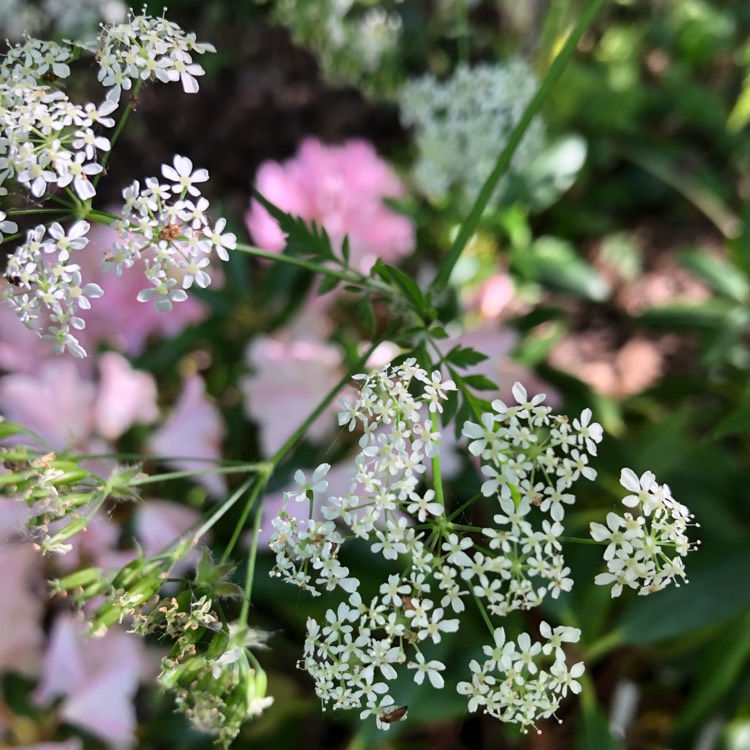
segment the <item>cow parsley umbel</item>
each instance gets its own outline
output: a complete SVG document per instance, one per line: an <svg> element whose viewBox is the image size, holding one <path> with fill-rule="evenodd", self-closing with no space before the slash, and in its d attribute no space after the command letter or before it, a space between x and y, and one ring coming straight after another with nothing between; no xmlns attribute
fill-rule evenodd
<svg viewBox="0 0 750 750"><path fill-rule="evenodd" d="M359 710L361 718L372 716L383 730L405 715L395 684L397 676L409 673L417 684L441 688L446 684L445 663L430 657L430 647L457 632L470 608L478 608L487 625L512 611L538 607L547 595L556 598L574 585L562 550L566 508L575 502L574 485L581 480L594 481L597 472L589 465L603 434L587 408L576 420L553 414L541 395L530 397L520 383L513 386L514 405L496 399L477 422L466 422L463 431L470 454L479 460L485 480L475 502L488 505L493 524L476 526L455 522L440 481L440 414L455 385L438 371L429 374L412 359L357 378L362 387L354 403L344 400L339 425L360 434L349 491L342 495L327 494L329 464L319 465L310 476L299 470L295 476L300 489L286 493L283 511L272 522L274 530L270 545L277 558L272 574L313 594L334 599L322 622L309 617L303 657L298 664L312 676L324 707ZM524 632L512 641L502 626L492 625L483 655L467 663L466 680L452 684L468 701L469 711L480 710L527 730L555 713L568 692L579 693L583 662L569 666L564 645L579 641L580 630L572 628L541 623L539 640ZM341 549L354 539L363 541L371 553L383 559L389 569L376 590L365 596L357 573L341 562ZM682 512L664 499L665 493L648 478L641 485L652 518L662 518L664 503L678 515ZM661 566L661 576L652 570L646 585L665 584L672 567ZM462 520L472 518L471 507L460 508Z"/></svg>
<svg viewBox="0 0 750 750"><path fill-rule="evenodd" d="M146 178L144 188L137 180L122 192L125 203L121 217L94 209L92 204L113 144L133 106L138 89L148 81L180 82L186 93L196 93L203 70L192 57L214 49L169 21L144 14L130 16L126 23L102 27L96 54L100 83L109 91L100 103L75 104L62 89L62 81L70 75L70 63L87 48L76 43L57 44L28 38L12 47L0 64L0 196L8 193L7 183L21 186L35 199L54 198L58 218L27 231L25 240L9 258L5 278L8 283L2 295L26 326L54 342L55 349L83 357L87 355L75 332L85 328L85 314L93 300L103 295L101 286L83 280L84 253L89 253L87 233L93 220L118 228L120 238L103 256L102 267L113 269L118 276L139 261L148 285L137 295L140 302L154 301L158 310L171 310L173 303L187 299L187 288L209 286L212 255L228 261L228 251L237 247L235 235L225 231L226 220L209 221L207 200L201 196L199 186L209 178L206 169L194 169L190 158L179 155L161 169L165 184L157 177ZM0 212L0 238L19 229L7 212ZM119 109L123 90L134 90L116 128L113 114ZM115 127L112 138L105 133Z"/></svg>

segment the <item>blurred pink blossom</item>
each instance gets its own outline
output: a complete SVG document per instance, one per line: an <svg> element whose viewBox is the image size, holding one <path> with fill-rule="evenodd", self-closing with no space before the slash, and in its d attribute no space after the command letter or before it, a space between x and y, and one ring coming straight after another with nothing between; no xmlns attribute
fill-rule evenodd
<svg viewBox="0 0 750 750"><path fill-rule="evenodd" d="M475 293L471 305L476 308L484 321L494 321L504 316L514 298L515 288L512 279L507 273L497 273L485 281Z"/></svg>
<svg viewBox="0 0 750 750"><path fill-rule="evenodd" d="M44 743L24 746L24 750L83 750L83 746L82 741L78 738L69 738L71 739L58 743Z"/></svg>
<svg viewBox="0 0 750 750"><path fill-rule="evenodd" d="M350 140L340 146L327 146L312 138L307 138L301 144L297 155L283 163L265 162L258 170L255 187L264 197L284 211L325 228L336 251L340 250L345 234L349 237L351 266L366 274L378 257L391 264L410 253L414 247L415 231L411 221L386 206L382 199L403 197L405 193L402 183L369 143L361 140ZM285 238L277 223L257 200L253 200L245 217L248 229L258 246L269 251L280 252L285 246Z"/></svg>
<svg viewBox="0 0 750 750"><path fill-rule="evenodd" d="M37 704L43 706L60 697L65 698L59 708L62 720L84 729L114 748L122 749L134 747L136 720L133 701L144 661L142 639L112 627L102 638L89 638L85 624L76 620L70 614L62 613L55 620L44 661L43 677L34 695Z"/></svg>
<svg viewBox="0 0 750 750"><path fill-rule="evenodd" d="M121 355L111 352L102 356L99 362L100 377L98 384L81 373L72 358L57 358L42 363L35 374L10 374L0 379L0 410L7 419L18 422L35 432L55 451L71 448L86 452L107 450L100 439L115 440L136 422L151 423L157 418L155 382L150 374L134 370Z"/></svg>
<svg viewBox="0 0 750 750"><path fill-rule="evenodd" d="M152 455L171 457L165 464L178 470L208 469L221 457L221 444L224 434L224 425L220 412L205 391L204 380L198 375L191 375L184 382L182 392L168 419L151 437L146 448ZM201 474L195 478L213 497L218 497L226 493L226 482L220 474Z"/></svg>
<svg viewBox="0 0 750 750"><path fill-rule="evenodd" d="M42 339L34 332L24 326L8 304L0 304L0 370L11 372L30 374L34 373L43 361L56 358L50 342ZM0 281L0 297L4 290L4 282Z"/></svg>
<svg viewBox="0 0 750 750"><path fill-rule="evenodd" d="M245 398L245 409L247 416L258 424L263 454L269 457L278 450L341 378L341 354L338 348L321 340L307 339L286 340L282 337L258 336L248 346L246 358L253 372L241 381L240 386ZM335 430L335 415L339 408L335 400L312 425L306 435L313 440L320 440Z"/></svg>
<svg viewBox="0 0 750 750"><path fill-rule="evenodd" d="M28 675L36 674L39 665L43 635L41 627L42 601L40 594L44 589L44 581L40 567L39 553L28 543L0 545L0 589L3 598L0 612L0 672L15 671Z"/></svg>

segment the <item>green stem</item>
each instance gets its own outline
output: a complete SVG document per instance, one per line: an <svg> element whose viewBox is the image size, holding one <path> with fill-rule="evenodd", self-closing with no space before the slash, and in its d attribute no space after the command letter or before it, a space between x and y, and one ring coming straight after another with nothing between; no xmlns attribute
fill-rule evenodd
<svg viewBox="0 0 750 750"><path fill-rule="evenodd" d="M194 544L221 519L234 505L244 494L256 480L256 476L251 476L210 516L192 536Z"/></svg>
<svg viewBox="0 0 750 750"><path fill-rule="evenodd" d="M63 214L73 209L72 205L71 207L51 208L28 209L20 210L10 210L5 214L9 217L14 216L19 216L43 214Z"/></svg>
<svg viewBox="0 0 750 750"><path fill-rule="evenodd" d="M456 26L457 44L458 60L462 63L468 65L469 61L469 38L468 23L467 0L457 0L456 7Z"/></svg>
<svg viewBox="0 0 750 750"><path fill-rule="evenodd" d="M572 56L581 38L607 0L591 0L590 4L570 34L558 56L555 58L539 88L513 130L492 171L483 185L471 210L462 224L452 245L430 287L435 292L441 292L447 287L453 270L467 244L477 227L483 213L491 198L500 179L508 169L512 158L526 131L560 77Z"/></svg>
<svg viewBox="0 0 750 750"><path fill-rule="evenodd" d="M253 472L261 473L269 469L270 464L264 462L243 464L237 467L229 466L210 467L202 470L187 470L147 476L142 478L137 478L130 482L130 485L136 486L183 478L189 478L201 475L210 474L227 474Z"/></svg>
<svg viewBox="0 0 750 750"><path fill-rule="evenodd" d="M255 505L258 498L266 486L267 480L270 476L271 468L266 474L259 479L249 496L241 515L234 529L231 537L222 554L221 563L226 562L238 540L250 512ZM254 557L257 545L257 532L253 537L250 555ZM262 502L258 507L256 514L256 523L259 525L262 512Z"/></svg>
<svg viewBox="0 0 750 750"><path fill-rule="evenodd" d="M239 619L241 623L245 623L248 617L251 598L257 551L259 530L262 516L262 504L259 504L256 510L253 526L253 532L252 543L248 559L243 601Z"/></svg>
<svg viewBox="0 0 750 750"><path fill-rule="evenodd" d="M445 510L445 503L444 494L441 471L441 462L439 449L432 457L432 481L435 494L436 500ZM431 415L432 427L435 432L440 432L440 427L437 408Z"/></svg>
<svg viewBox="0 0 750 750"><path fill-rule="evenodd" d="M135 105L139 92L143 85L143 81L139 79L133 89L127 104L120 119L117 124L110 140L110 150L106 152L102 158L101 163L102 171L95 175L93 179L93 185L96 188L102 176L106 173L106 169L110 156L119 137L131 113L135 109Z"/></svg>
<svg viewBox="0 0 750 750"><path fill-rule="evenodd" d="M477 595L472 591L472 595L474 599L476 605L485 623L488 628L490 635L494 636L494 628L487 612L483 604Z"/></svg>
<svg viewBox="0 0 750 750"><path fill-rule="evenodd" d="M594 661L614 648L620 645L621 641L621 635L618 630L614 630L597 640L585 650L584 659L587 663Z"/></svg>
<svg viewBox="0 0 750 750"><path fill-rule="evenodd" d="M276 253L263 250L257 247L245 244L238 244L235 250L261 259L289 264L318 274L339 279L343 281L363 287L371 283L371 280L364 276L353 272L340 271L287 253Z"/></svg>
<svg viewBox="0 0 750 750"><path fill-rule="evenodd" d="M601 546L603 545L607 545L611 542L605 540L601 541L597 541L593 539L587 538L570 537L564 536L559 536L558 540L562 542L584 544Z"/></svg>

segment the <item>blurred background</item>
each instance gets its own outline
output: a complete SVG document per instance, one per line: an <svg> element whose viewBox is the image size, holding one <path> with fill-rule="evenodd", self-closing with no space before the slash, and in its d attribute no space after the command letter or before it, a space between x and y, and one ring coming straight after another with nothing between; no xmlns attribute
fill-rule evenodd
<svg viewBox="0 0 750 750"><path fill-rule="evenodd" d="M604 6L517 153L438 305L451 337L490 356L474 370L499 383L502 396L517 379L572 416L588 405L605 428L596 493L583 489L566 533L581 537L617 503L619 469L652 470L696 516L701 548L686 561L690 584L641 598L627 592L618 600L591 583L602 562L596 547L573 547L569 553L575 588L517 623L534 629L543 617L580 627L591 687L536 734L522 735L486 717L467 714L462 696L415 685L407 720L382 733L348 713L322 713L308 676L296 669L307 617L322 614L326 606L266 577L273 558L262 553L251 620L275 634L262 658L275 704L241 732L236 748L599 750L747 750L750 744L750 456L750 4L742 0L613 0ZM279 251L258 207L250 207L253 187L282 208L324 226L335 241L348 233L361 271L380 256L427 284L515 122L587 4L578 0L211 0L172 0L166 16L218 50L201 58L200 92L187 97L179 86L147 85L112 157L96 201L116 211L123 186L153 174L180 153L211 173L204 194L240 241ZM76 435L78 448L106 445L122 450L250 461L272 455L358 355L369 329L354 298L339 290L319 297L308 274L234 254L222 270L222 284L200 292L171 322L135 314L117 298L92 311L92 361L67 369L4 313L0 325L0 412L48 437ZM4 601L0 620L0 746L50 748L209 748L211 740L192 731L152 684L160 646L118 641L110 663L89 664L65 636L65 603L47 598L43 581L71 563L34 557L21 543L0 549ZM170 487L133 509L116 507L89 546L75 551L81 565L126 559L135 542L154 548L189 525L200 511L233 483ZM41 38L95 37L99 21L123 21L128 11L118 0L0 0L0 36L14 42L26 31ZM113 427L80 414L105 402L104 385L116 367L134 369L154 382L153 409ZM353 444L337 433L333 407L273 482L266 504L271 514L295 468L345 458ZM458 455L447 473L448 493L459 501L475 492L482 480ZM478 616L473 628L439 654L450 670L469 660L483 627ZM83 60L68 89L76 101L101 100L92 64ZM46 393L70 406L67 422L36 414L33 405ZM77 695L49 683L53 671L78 675ZM212 544L219 550L233 531L233 514L215 529ZM374 327L383 328L390 312L375 303ZM113 724L90 719L108 705ZM146 3L149 13L162 14L160 0ZM100 248L113 240L101 229Z"/></svg>

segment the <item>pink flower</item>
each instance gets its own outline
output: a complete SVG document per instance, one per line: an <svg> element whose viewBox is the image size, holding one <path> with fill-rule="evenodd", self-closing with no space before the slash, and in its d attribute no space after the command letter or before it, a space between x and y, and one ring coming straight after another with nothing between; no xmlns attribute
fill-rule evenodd
<svg viewBox="0 0 750 750"><path fill-rule="evenodd" d="M0 671L15 671L30 675L35 674L39 665L43 634L41 627L42 603L36 588L44 585L39 566L40 556L30 544L13 544L0 547L0 589L3 599L0 609Z"/></svg>
<svg viewBox="0 0 750 750"><path fill-rule="evenodd" d="M169 418L151 438L148 443L147 450L154 455L171 457L164 463L179 470L207 469L220 458L224 427L220 412L205 392L205 383L199 375L191 375L184 383L182 392ZM204 474L196 477L196 481L200 482L212 496L218 497L226 493L226 483L222 476L215 474Z"/></svg>
<svg viewBox="0 0 750 750"><path fill-rule="evenodd" d="M261 336L255 338L249 345L246 358L254 371L239 384L245 398L246 415L259 426L261 443L264 455L269 456L277 451L341 378L341 355L337 347L320 340L288 340ZM335 415L339 408L335 400L313 424L307 434L310 439L319 441L335 429Z"/></svg>
<svg viewBox="0 0 750 750"><path fill-rule="evenodd" d="M52 630L44 664L43 678L35 693L35 701L42 706L59 697L65 698L58 709L62 719L84 729L115 748L128 748L134 746L136 721L133 700L141 674L142 642L139 638L114 628L110 629L102 638L92 639L87 635L85 626L65 612L57 617Z"/></svg>
<svg viewBox="0 0 750 750"><path fill-rule="evenodd" d="M316 139L308 138L303 141L296 156L282 164L269 161L261 165L256 176L256 189L272 203L291 214L324 227L330 236L334 250L339 251L345 234L349 237L351 265L366 274L378 257L391 264L412 251L415 239L414 226L409 219L396 213L385 205L383 198L398 198L406 194L403 185L385 162L379 158L371 145L363 140L350 140L340 146L326 146ZM255 242L267 251L280 252L285 247L285 238L277 223L260 203L253 199L246 217L246 224Z"/></svg>
<svg viewBox="0 0 750 750"><path fill-rule="evenodd" d="M119 437L136 422L146 423L153 422L158 415L156 404L156 388L151 375L133 369L121 355L112 352L102 356L99 364L101 376L98 384L81 374L75 362L70 359L58 358L44 362L35 374L13 374L0 378L0 410L8 420L19 422L39 435L53 450L60 451L66 448L95 452L105 448L99 438L104 437L111 441Z"/></svg>
<svg viewBox="0 0 750 750"><path fill-rule="evenodd" d="M30 374L37 370L41 362L56 357L49 341L43 340L35 333L24 326L8 304L0 303L0 370ZM4 289L4 284L0 281L0 296Z"/></svg>

